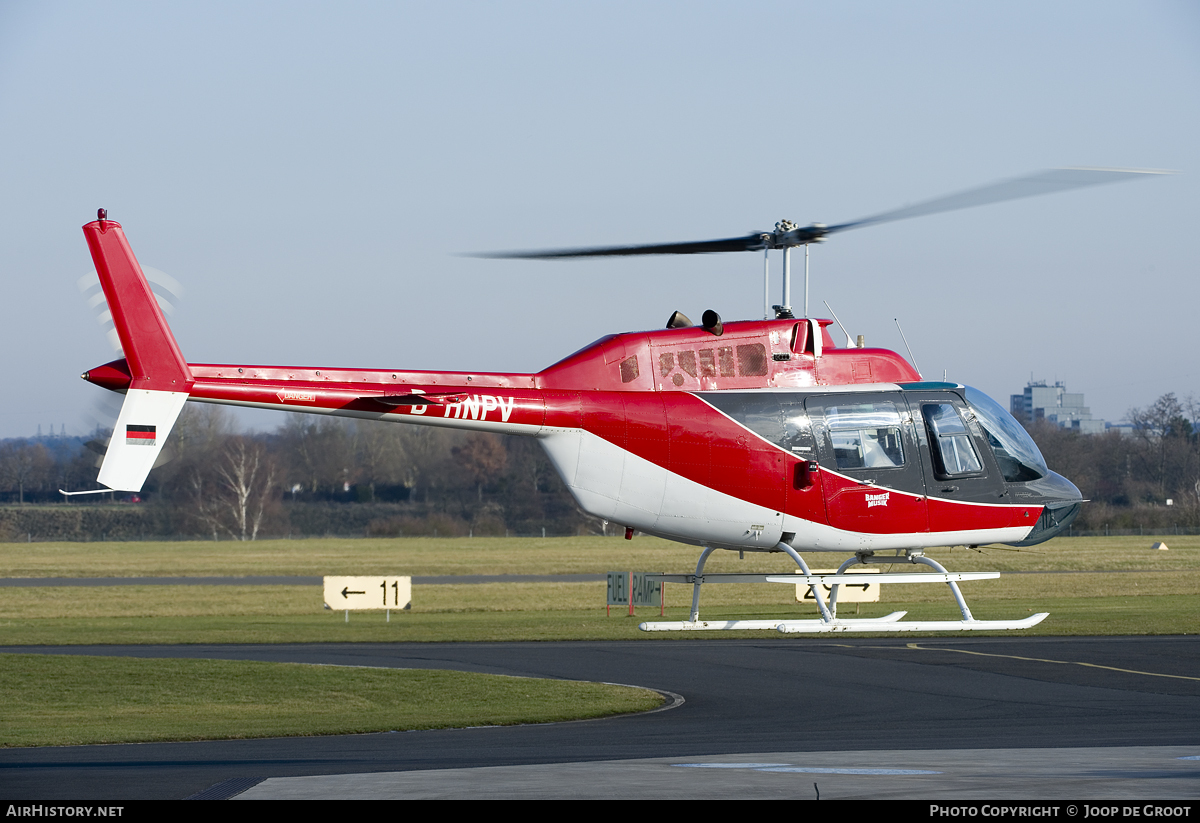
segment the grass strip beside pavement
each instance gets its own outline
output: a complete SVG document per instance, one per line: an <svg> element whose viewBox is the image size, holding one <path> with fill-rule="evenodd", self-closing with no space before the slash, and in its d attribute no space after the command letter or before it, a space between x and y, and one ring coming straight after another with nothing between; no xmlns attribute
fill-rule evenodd
<svg viewBox="0 0 1200 823"><path fill-rule="evenodd" d="M343 667L238 661L0 654L0 747L37 746L364 733L564 721L650 710L662 704L661 695L644 689L595 683L510 677L450 671Z"/></svg>
<svg viewBox="0 0 1200 823"><path fill-rule="evenodd" d="M322 610L320 586L102 586L0 587L0 646L110 644L495 641L669 639L680 635L640 633L637 623L658 619L658 608L640 607L632 620L619 605L606 615L604 581L416 585L411 612L393 612L389 623L381 612L342 613ZM640 535L633 542L613 538L306 540L242 543L6 544L0 556L0 570L13 577L125 576L258 574L375 573L380 574L590 572L618 569L679 572L694 568L696 549ZM1002 578L961 584L973 612L978 619L1015 619L1046 610L1051 616L1027 635L1195 634L1200 626L1200 536L1168 536L1170 551L1150 550L1157 537L1060 538L1021 552L1001 547L934 549L927 553L954 571L999 570ZM707 619L816 618L813 602L796 603L794 587L780 584L705 585L700 614ZM880 604L842 604L841 617L878 617L895 610L909 610L909 619L960 619L947 586L927 583L886 585ZM787 556L717 551L706 568L711 572L792 572L796 566ZM687 619L692 593L690 585L668 584L665 620ZM812 568L835 568L840 556L807 554ZM884 570L912 572L923 569L899 561Z"/></svg>
<svg viewBox="0 0 1200 823"><path fill-rule="evenodd" d="M639 607L632 619L623 607L606 616L602 606L585 610L416 612L392 616L390 624L375 613L353 613L348 624L340 613L251 617L232 616L0 619L0 634L9 648L33 645L187 644L453 642L501 642L615 640L666 641L728 638L732 636L781 639L775 632L645 633L636 628L641 621L659 620L658 609ZM1185 634L1200 634L1200 599L1193 594L1073 597L1047 593L1020 598L994 599L966 593L976 619L1018 619L1043 611L1051 613L1043 623L1018 633L1025 636L1075 636ZM907 620L960 620L959 613L946 587L929 585L940 590L941 601L888 599L881 603L842 604L838 614L843 617L879 617L896 610L907 610ZM782 603L769 605L748 602L702 605L701 616L706 619L816 619L816 607ZM665 620L687 620L688 608L682 604L666 608Z"/></svg>
<svg viewBox="0 0 1200 823"><path fill-rule="evenodd" d="M315 539L203 542L6 543L0 553L0 577L283 576L366 575L575 574L625 570L679 572L694 571L699 553L697 548L640 534L630 541L609 537L517 538L319 538ZM953 571L1115 571L1132 569L1162 571L1200 570L1200 535L1060 538L1026 549L986 545L979 549L937 548L926 551ZM718 551L708 560L707 572L789 573L795 565L785 554L744 553ZM811 567L836 567L847 555L802 552ZM1149 548L1160 539L1170 545L1170 551L1153 551Z"/></svg>

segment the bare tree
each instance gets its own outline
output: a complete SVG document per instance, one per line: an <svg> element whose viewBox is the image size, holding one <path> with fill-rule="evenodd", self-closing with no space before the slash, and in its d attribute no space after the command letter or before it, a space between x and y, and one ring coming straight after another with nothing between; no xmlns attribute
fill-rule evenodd
<svg viewBox="0 0 1200 823"><path fill-rule="evenodd" d="M454 448L452 452L456 460L476 483L478 500L482 502L482 490L484 483L501 475L507 464L507 453L499 436L487 433L476 433L469 436L462 445Z"/></svg>
<svg viewBox="0 0 1200 823"><path fill-rule="evenodd" d="M357 465L359 482L367 484L371 492L370 497L374 498L377 484L399 485L406 479L406 464L408 460L403 438L404 428L399 425L377 421L357 420L354 424L356 454L355 461Z"/></svg>
<svg viewBox="0 0 1200 823"><path fill-rule="evenodd" d="M429 502L430 492L438 481L444 483L447 473L446 468L451 452L451 443L462 440L462 432L428 426L408 425L399 425L398 433L406 458L403 465L403 483L410 489L411 499L417 500L419 490L424 492L424 501Z"/></svg>
<svg viewBox="0 0 1200 823"><path fill-rule="evenodd" d="M54 469L54 462L47 449L41 443L31 443L22 440L6 442L0 448L0 479L9 488L18 490L19 504L23 505L26 489L44 484L51 476Z"/></svg>
<svg viewBox="0 0 1200 823"><path fill-rule="evenodd" d="M303 478L302 484L313 494L323 489L338 492L349 481L354 469L350 426L342 419L296 413L289 414L280 432L280 438L288 456L290 465L289 476Z"/></svg>
<svg viewBox="0 0 1200 823"><path fill-rule="evenodd" d="M261 443L243 436L230 437L223 450L221 458L212 467L211 474L196 469L192 474L191 483L196 515L212 532L215 538L219 531L224 531L236 540L255 540L261 527L268 503L272 498L276 475L275 466Z"/></svg>
<svg viewBox="0 0 1200 823"><path fill-rule="evenodd" d="M1144 409L1136 408L1130 410L1128 416L1142 445L1141 464L1156 488L1159 497L1166 497L1190 486L1197 479L1197 441L1192 420L1188 417L1189 409L1177 399L1174 393L1169 393L1157 399L1154 404Z"/></svg>

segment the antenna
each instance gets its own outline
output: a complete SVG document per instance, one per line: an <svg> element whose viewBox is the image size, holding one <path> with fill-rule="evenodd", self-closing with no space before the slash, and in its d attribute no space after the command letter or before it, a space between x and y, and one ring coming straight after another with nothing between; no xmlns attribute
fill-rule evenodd
<svg viewBox="0 0 1200 823"><path fill-rule="evenodd" d="M923 377L918 365L917 365L905 336L897 318L894 318L898 329L900 332L904 343L909 354L910 360L913 364L917 372L919 377Z"/></svg>
<svg viewBox="0 0 1200 823"><path fill-rule="evenodd" d="M791 317L791 299L790 295L791 287L790 246L783 249L784 262L783 269L783 283L782 308L785 313L781 317Z"/></svg>
<svg viewBox="0 0 1200 823"><path fill-rule="evenodd" d="M804 244L805 254L805 280L804 303L804 316L809 318L809 244ZM844 326L842 331L845 331ZM849 334L847 336L849 341ZM841 325L839 320L839 326Z"/></svg>
<svg viewBox="0 0 1200 823"><path fill-rule="evenodd" d="M850 334L838 317L828 302L829 301L823 301L827 308L846 336L847 341L846 348L853 348L855 347Z"/></svg>
<svg viewBox="0 0 1200 823"><path fill-rule="evenodd" d="M764 249L764 320L768 320L772 319L770 309L769 286L769 254L770 250L769 247Z"/></svg>

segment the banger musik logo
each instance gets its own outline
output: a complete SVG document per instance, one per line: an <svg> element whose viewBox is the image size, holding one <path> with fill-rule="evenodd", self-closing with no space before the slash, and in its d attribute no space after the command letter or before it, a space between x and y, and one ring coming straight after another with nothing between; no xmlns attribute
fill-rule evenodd
<svg viewBox="0 0 1200 823"><path fill-rule="evenodd" d="M878 494L869 494L865 495L868 509L875 506L886 506L891 492L885 492Z"/></svg>

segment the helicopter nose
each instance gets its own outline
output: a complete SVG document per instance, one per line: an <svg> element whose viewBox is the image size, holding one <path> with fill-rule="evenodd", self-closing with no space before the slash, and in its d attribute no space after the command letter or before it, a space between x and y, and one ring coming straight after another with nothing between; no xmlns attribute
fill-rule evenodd
<svg viewBox="0 0 1200 823"><path fill-rule="evenodd" d="M1026 484L1027 489L1036 493L1048 504L1061 503L1082 503L1082 494L1074 484L1066 478L1054 472L1049 472L1046 476Z"/></svg>
<svg viewBox="0 0 1200 823"><path fill-rule="evenodd" d="M1034 545L1044 542L1066 531L1079 513L1083 501L1081 493L1076 486L1064 477L1051 471L1045 476L1025 484L1025 491L1031 492L1039 498L1043 511L1033 529L1025 539L1008 545L1022 547Z"/></svg>

